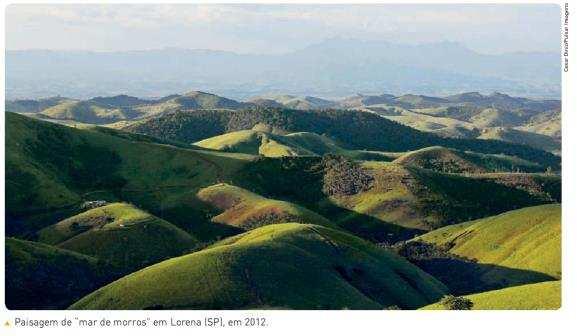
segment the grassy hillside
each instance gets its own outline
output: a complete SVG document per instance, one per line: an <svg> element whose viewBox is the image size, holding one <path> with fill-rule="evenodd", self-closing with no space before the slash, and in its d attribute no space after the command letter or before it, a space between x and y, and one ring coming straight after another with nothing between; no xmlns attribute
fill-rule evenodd
<svg viewBox="0 0 577 336"><path fill-rule="evenodd" d="M527 145L535 148L539 148L554 153L560 153L561 147L561 142L549 136L541 134L508 128L497 127L495 128L490 128L483 131L479 137L479 139L489 139L498 140Z"/></svg>
<svg viewBox="0 0 577 336"><path fill-rule="evenodd" d="M469 270L474 272L477 283L469 282L470 292L477 292L483 290L558 279L561 279L561 206L557 204L550 204L511 211L495 216L455 225L444 227L415 238L415 241L431 244L449 253L465 259L474 261ZM434 260L428 264L423 264L425 269L442 280L447 279L446 284L451 287L450 279L455 270L448 267L440 267L440 263L435 264Z"/></svg>
<svg viewBox="0 0 577 336"><path fill-rule="evenodd" d="M464 296L473 302L472 310L555 310L561 308L561 281L551 281L539 283L518 286L475 294ZM423 310L441 310L446 309L442 304L437 303L420 308Z"/></svg>
<svg viewBox="0 0 577 336"><path fill-rule="evenodd" d="M336 102L316 97L307 96L303 97L288 95L273 95L269 96L255 97L248 101L261 106L272 107L283 107L293 109L303 110L320 109L331 108L336 106Z"/></svg>
<svg viewBox="0 0 577 336"><path fill-rule="evenodd" d="M184 229L198 238L211 240L231 234L230 228L218 226L207 221L203 214L206 207L196 197L196 193L200 188L214 184L238 170L251 159L241 155L193 150L122 137L91 129L76 129L28 118L7 112L6 163L6 191L10 196L7 200L7 220L6 229L8 235L28 236L42 228L78 213L78 206L84 201L104 199L111 201L121 200L127 201Z"/></svg>
<svg viewBox="0 0 577 336"><path fill-rule="evenodd" d="M561 109L553 109L555 110L546 111L542 113L538 114L533 117L524 125L518 128L518 129L533 133L542 134L553 138L559 140L561 139L562 123Z"/></svg>
<svg viewBox="0 0 577 336"><path fill-rule="evenodd" d="M149 116L177 110L204 109L236 109L249 106L249 104L243 103L230 99L209 93L198 91L192 91L181 95L175 95L166 97L163 99L139 106L135 109L140 112Z"/></svg>
<svg viewBox="0 0 577 336"><path fill-rule="evenodd" d="M190 251L198 244L198 240L176 226L125 203L114 203L105 206L92 209L64 220L56 224L43 229L38 233L39 241L41 242L95 257L108 262L123 270L135 270L171 257L178 256Z"/></svg>
<svg viewBox="0 0 577 336"><path fill-rule="evenodd" d="M489 109L480 112L477 108L467 106L418 109L409 110L401 109L399 113L392 115L382 113L374 107L368 105L365 109L382 115L386 118L416 129L445 137L469 139L498 140L528 146L558 154L560 147L560 116L540 121L531 119L527 122L527 117L522 117L512 112L506 112Z"/></svg>
<svg viewBox="0 0 577 336"><path fill-rule="evenodd" d="M317 224L329 227L335 227L329 220L305 208L289 202L268 199L244 189L231 185L222 183L199 190L198 197L202 200L222 212L211 218L213 222L235 226L247 230L270 224L291 222Z"/></svg>
<svg viewBox="0 0 577 336"><path fill-rule="evenodd" d="M482 153L511 155L558 170L560 159L552 154L526 146L492 140L463 139L445 138L412 129L374 114L356 111L326 110L305 111L268 108L252 108L233 111L178 111L136 122L124 128L128 131L145 134L169 140L191 143L211 137L233 131L251 129L258 124L263 124L289 132L308 132L325 135L349 149L391 152L401 152L431 146L440 146Z"/></svg>
<svg viewBox="0 0 577 336"><path fill-rule="evenodd" d="M285 106L273 99L268 98L256 97L250 99L249 98L248 102L254 105L264 107L278 108L282 108Z"/></svg>
<svg viewBox="0 0 577 336"><path fill-rule="evenodd" d="M75 301L115 278L114 269L94 258L74 252L43 244L11 238L7 238L5 242L6 262L5 267L6 273L6 306L10 309L63 309Z"/></svg>
<svg viewBox="0 0 577 336"><path fill-rule="evenodd" d="M145 99L139 99L141 98L121 94L121 95L101 97L95 97L90 99L89 101L98 104L111 106L120 108L121 107L132 107L152 103L153 101Z"/></svg>
<svg viewBox="0 0 577 336"><path fill-rule="evenodd" d="M381 115L382 115L386 118L399 123L421 131L435 134L443 137L462 138L475 138L479 133L478 127L469 122L454 118L443 116L434 115L429 115L431 109L408 110L402 109L398 114L392 115L383 114L378 110L371 106L366 108Z"/></svg>
<svg viewBox="0 0 577 336"><path fill-rule="evenodd" d="M448 173L484 173L497 171L502 172L513 172L517 171L530 172L543 172L546 168L534 163L514 157L503 155L483 154L459 151L436 146L438 147L429 147L407 153L392 161L395 163L407 166L411 166Z"/></svg>
<svg viewBox="0 0 577 336"><path fill-rule="evenodd" d="M353 236L319 226L296 224L281 224L267 226L225 240L200 252L168 260L127 276L100 289L72 305L70 309L236 309L259 308L325 309L380 309L391 306L406 308L416 308L437 300L447 291L442 284L402 259Z"/></svg>
<svg viewBox="0 0 577 336"><path fill-rule="evenodd" d="M131 119L139 115L139 113L129 108L120 107L98 103L94 101L84 101L68 100L39 112L44 116L54 119L61 120L73 120L77 122L96 124L102 124L115 122L121 120Z"/></svg>
<svg viewBox="0 0 577 336"><path fill-rule="evenodd" d="M336 195L331 198L338 205L353 211L345 220L354 219L355 212L377 218L382 221L413 229L428 230L470 219L479 218L516 208L549 202L550 200L513 187L496 184L492 181L470 178L462 176L442 174L425 170L385 163L367 165L375 179L373 185L368 190L350 195ZM490 198L485 195L492 194Z"/></svg>
<svg viewBox="0 0 577 336"><path fill-rule="evenodd" d="M494 127L512 126L516 126L522 124L523 118L517 114L509 111L493 108L488 108L481 111L470 118L470 122L481 128Z"/></svg>
<svg viewBox="0 0 577 336"><path fill-rule="evenodd" d="M561 176L550 174L545 174L505 173L490 173L486 174L472 175L471 178L483 181L495 183L525 191L534 196L546 202L561 203L562 198L561 189Z"/></svg>
<svg viewBox="0 0 577 336"><path fill-rule="evenodd" d="M36 99L38 100L29 99L11 100L7 100L5 104L5 110L8 111L22 113L37 113L66 101L71 100L63 97L48 97L50 98Z"/></svg>
<svg viewBox="0 0 577 336"><path fill-rule="evenodd" d="M316 154L302 147L301 147L282 136L269 133L252 130L242 130L221 135L207 139L194 143L194 145L205 148L219 150L223 151L267 156L271 157L286 156L313 155Z"/></svg>
<svg viewBox="0 0 577 336"><path fill-rule="evenodd" d="M368 95L358 94L353 96L345 98L339 101L339 106L345 108L357 108L365 106L381 104L391 104L395 96L390 94L374 95Z"/></svg>
<svg viewBox="0 0 577 336"><path fill-rule="evenodd" d="M407 94L395 98L394 101L405 104L415 108L422 108L434 106L439 106L437 105L441 104L449 102L446 99L442 98L427 96L421 95Z"/></svg>
<svg viewBox="0 0 577 336"><path fill-rule="evenodd" d="M256 130L266 126L258 124L251 130L243 130L220 135L199 141L193 144L198 147L228 152L261 155L268 157L299 156L321 156L325 154L337 154L360 160L377 160L390 161L401 154L374 151L350 150L344 148L338 145L332 140L324 136L309 132L300 132L285 134L276 134L270 132L270 128L266 131Z"/></svg>
<svg viewBox="0 0 577 336"><path fill-rule="evenodd" d="M206 215L210 208L196 196L199 189L224 181L269 198L294 203L316 212L350 231L372 240L398 239L405 228L424 230L486 216L512 209L551 201L550 193L560 193L560 184L550 184L550 190L533 195L531 189L519 190L516 181L453 176L387 164L365 164L376 183L369 189L349 195L327 195L323 190L327 173L321 157L269 159L253 161L254 157L248 155L189 149L155 143L152 138L128 135L118 131L105 132L101 129L74 129L8 113L6 151L7 191L11 196L7 201L7 234L28 237L42 228L79 213L78 206L84 201L92 200L127 201L148 212L174 224L201 240L212 240L238 232L235 228L212 223ZM348 176L346 169L334 176ZM489 192L495 197L484 197Z"/></svg>
<svg viewBox="0 0 577 336"><path fill-rule="evenodd" d="M472 92L447 97L443 99L422 96L408 95L392 99L388 97L384 100L378 96L359 96L343 101L343 107L373 112L386 118L416 129L445 137L490 139L499 140L530 146L535 148L557 153L559 145L561 124L560 101L546 100L541 101L507 96L502 94L495 94L484 96L476 92ZM509 135L497 136L497 132L513 133ZM508 130L498 131L504 127ZM521 132L515 133L514 128Z"/></svg>
<svg viewBox="0 0 577 336"><path fill-rule="evenodd" d="M357 189L354 184L358 182L358 169L345 164L331 165L336 159L328 157L287 157L283 158L262 158L243 167L234 178L234 184L269 198L280 199L301 205L323 216L344 228L364 238L376 241L393 241L410 238L416 233L477 218L481 218L518 208L555 201L550 194L560 193L560 184L552 184L547 193L538 192L531 189L518 189L516 184L524 180L497 183L495 179L439 173L432 171L383 162L364 162L359 169L370 177L366 186ZM327 190L343 190L343 192L327 193ZM552 180L559 182L559 177L550 176ZM527 174L514 174L519 177Z"/></svg>

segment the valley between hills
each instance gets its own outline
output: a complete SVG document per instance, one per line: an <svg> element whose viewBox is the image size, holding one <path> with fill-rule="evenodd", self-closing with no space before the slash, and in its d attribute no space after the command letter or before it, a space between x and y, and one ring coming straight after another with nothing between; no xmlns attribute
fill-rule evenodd
<svg viewBox="0 0 577 336"><path fill-rule="evenodd" d="M561 304L561 105L559 100L535 100L496 93L485 95L473 92L444 97L413 95L357 95L337 100L286 95L258 96L243 102L198 91L152 99L121 95L83 100L60 97L6 101L6 304L9 309L86 309L90 310L191 309L558 309Z"/></svg>

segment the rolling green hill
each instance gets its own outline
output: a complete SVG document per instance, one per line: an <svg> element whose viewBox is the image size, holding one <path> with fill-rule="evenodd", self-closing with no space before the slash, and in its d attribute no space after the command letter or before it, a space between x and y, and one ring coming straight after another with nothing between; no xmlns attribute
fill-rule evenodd
<svg viewBox="0 0 577 336"><path fill-rule="evenodd" d="M532 117L525 125L518 127L518 129L533 133L542 134L553 138L559 140L561 139L562 123L561 109L555 109L553 110L547 111L538 114Z"/></svg>
<svg viewBox="0 0 577 336"><path fill-rule="evenodd" d="M6 191L10 196L6 202L7 212L6 231L8 235L28 236L45 227L78 213L80 203L92 200L127 201L182 228L202 240L212 240L237 231L208 222L203 214L206 207L196 197L196 192L202 187L214 184L238 170L253 158L242 155L193 150L146 141L118 136L93 129L76 129L29 118L7 112L6 163Z"/></svg>
<svg viewBox="0 0 577 336"><path fill-rule="evenodd" d="M95 258L44 244L11 238L7 238L5 242L6 260L5 268L6 282L6 306L10 309L63 309L86 294L111 281L116 277L114 268L99 261Z"/></svg>
<svg viewBox="0 0 577 336"><path fill-rule="evenodd" d="M288 133L295 132L309 132L324 135L348 149L391 152L402 152L432 146L441 146L464 151L470 151L489 154L503 154L517 157L546 166L550 166L555 170L559 169L560 159L553 154L526 146L506 142L491 140L463 139L445 138L412 129L372 113L337 110L316 110L306 111L255 107L233 111L177 111L135 122L123 128L127 131L145 134L168 140L191 143L233 131L252 129L256 124L265 124L273 128L284 130Z"/></svg>
<svg viewBox="0 0 577 336"><path fill-rule="evenodd" d="M98 258L117 266L120 270L133 271L168 258L181 255L190 251L198 244L198 240L184 231L165 221L125 203L113 203L84 212L66 219L52 226L42 229L38 235L40 242L56 246Z"/></svg>
<svg viewBox="0 0 577 336"><path fill-rule="evenodd" d="M490 139L501 140L524 145L557 153L561 136L560 128L561 123L560 102L555 100L534 100L509 96L497 93L485 96L475 92L470 92L441 98L412 95L407 95L396 98L388 95L376 96L366 96L360 95L341 101L341 107L373 112L386 118L416 129L445 137ZM507 133L513 133L502 138L493 134L503 127L507 128ZM515 133L515 129L523 132Z"/></svg>
<svg viewBox="0 0 577 336"><path fill-rule="evenodd" d="M68 100L60 103L60 104L53 106L41 111L40 114L49 118L60 120L71 120L84 123L99 124L103 124L115 122L121 120L128 120L140 115L138 112L128 108L119 107L97 103L92 101L84 101Z"/></svg>
<svg viewBox="0 0 577 336"><path fill-rule="evenodd" d="M479 133L479 129L472 123L455 118L435 114L431 115L427 114L432 109L427 109L427 113L423 113L423 109L409 111L404 109L399 110L397 107L398 114L390 115L381 113L380 111L371 106L366 108L388 119L421 131L431 133L443 137L468 139L466 138L475 138Z"/></svg>
<svg viewBox="0 0 577 336"><path fill-rule="evenodd" d="M393 98L397 102L408 105L414 108L422 108L434 106L438 106L439 104L448 103L448 101L443 98L411 94L408 94Z"/></svg>
<svg viewBox="0 0 577 336"><path fill-rule="evenodd" d="M429 147L407 153L397 158L392 162L402 165L434 170L439 172L452 173L469 173L474 174L492 172L513 172L517 171L528 172L542 172L546 168L534 163L514 157L504 155L488 154L483 154L453 150L437 146L438 147Z"/></svg>
<svg viewBox="0 0 577 336"><path fill-rule="evenodd" d="M246 165L237 173L233 184L273 199L280 199L301 205L323 216L339 226L364 238L375 241L395 241L414 237L416 233L477 218L481 218L517 208L546 203L554 202L560 191L560 178L555 176L542 177L548 188L536 189L528 182L535 177L524 178L529 174L514 174L514 179L508 179L511 175L501 175L502 181L496 177L466 176L447 174L385 162L365 162L356 168L337 158L326 157L302 157L262 158ZM366 185L357 186L362 176L368 176ZM517 183L528 186L519 189ZM542 181L540 176L536 181Z"/></svg>
<svg viewBox="0 0 577 336"><path fill-rule="evenodd" d="M256 97L255 98L251 98L248 102L257 106L265 107L278 108L282 108L285 106L273 99L268 98Z"/></svg>
<svg viewBox="0 0 577 336"><path fill-rule="evenodd" d="M557 199L550 194L560 194L560 183L548 183L546 189L533 192L535 179L525 180L521 174L510 180L502 175L495 178L455 176L391 164L363 163L375 182L369 189L345 195L328 195L323 190L327 182L337 189L347 189L354 179L346 179L349 173L347 165L335 174L344 178L326 182L325 160L321 157L265 158L257 160L249 155L177 147L154 142L153 138L100 129L75 129L28 118L8 112L6 152L7 191L11 196L7 201L7 234L34 238L33 234L43 228L79 213L78 206L84 201L103 199L110 201L126 201L183 229L202 241L209 241L238 232L235 228L214 223L206 215L210 207L195 196L200 189L221 182L232 184L272 199L290 202L314 211L340 226L365 238L378 241L405 238L415 230L425 230L486 216L521 207L545 203ZM526 182L525 190L516 187ZM559 178L551 175L552 182Z"/></svg>
<svg viewBox="0 0 577 336"><path fill-rule="evenodd" d="M120 95L105 97L95 97L90 99L89 101L97 104L106 105L120 108L121 107L133 107L141 105L148 104L152 103L153 101L145 99L140 99L140 98L122 94Z"/></svg>
<svg viewBox="0 0 577 336"><path fill-rule="evenodd" d="M550 281L540 283L518 286L475 294L464 296L473 302L472 310L555 310L561 308L561 281ZM441 304L437 303L420 308L423 310L441 310L446 309Z"/></svg>
<svg viewBox="0 0 577 336"><path fill-rule="evenodd" d="M321 156L325 154L337 154L356 159L377 160L390 161L399 155L398 153L389 153L374 151L352 150L345 149L338 145L332 140L324 136L309 132L301 132L285 134L275 134L270 132L257 130L266 126L258 124L251 130L244 130L232 132L195 142L194 145L203 148L211 149L228 152L241 153L271 157L296 156Z"/></svg>
<svg viewBox="0 0 577 336"><path fill-rule="evenodd" d="M322 109L335 107L337 104L336 102L316 97L308 96L302 97L291 95L272 95L269 96L253 97L249 102L262 106L271 107L281 107L300 110Z"/></svg>
<svg viewBox="0 0 577 336"><path fill-rule="evenodd" d="M401 109L399 113L391 115L381 112L373 106L367 106L366 110L372 111L389 119L419 130L444 137L468 139L496 140L528 146L557 154L560 150L560 116L552 116L552 119L540 121L537 119L528 121L524 118L512 112L497 111L493 109L487 109L481 112L474 108L465 106L461 107L450 107L407 110Z"/></svg>
<svg viewBox="0 0 577 336"><path fill-rule="evenodd" d="M380 309L391 306L403 308L416 308L438 300L446 291L444 285L397 256L377 248L359 238L320 226L296 224L281 224L262 227L241 235L232 237L202 251L165 261L129 275L98 290L72 305L70 309L234 309L263 308L322 309Z"/></svg>
<svg viewBox="0 0 577 336"><path fill-rule="evenodd" d="M376 95L368 95L358 94L353 96L345 98L339 101L339 106L345 108L355 108L372 105L385 104L392 104L395 97L396 96L388 94Z"/></svg>
<svg viewBox="0 0 577 336"><path fill-rule="evenodd" d="M70 99L62 97L48 97L50 98L36 99L38 100L31 99L7 100L5 104L5 110L14 112L23 113L37 113L66 101L69 101Z"/></svg>
<svg viewBox="0 0 577 336"><path fill-rule="evenodd" d="M138 107L135 109L144 114L149 116L177 110L206 109L236 109L249 106L250 104L243 103L230 99L209 93L198 91L193 91L180 95L174 95Z"/></svg>
<svg viewBox="0 0 577 336"><path fill-rule="evenodd" d="M210 204L215 208L223 212L211 218L213 222L235 226L247 230L270 224L292 222L315 224L331 227L335 227L329 220L305 208L289 202L275 200L266 198L241 188L227 184L222 183L199 190L198 197L202 200Z"/></svg>
<svg viewBox="0 0 577 336"><path fill-rule="evenodd" d="M194 143L194 145L205 148L219 150L229 152L243 153L257 155L262 155L271 157L286 156L315 155L314 153L293 143L282 136L269 133L252 130L242 130L221 135L207 139Z"/></svg>
<svg viewBox="0 0 577 336"><path fill-rule="evenodd" d="M561 279L561 205L552 204L525 208L508 212L495 216L437 229L414 239L414 241L430 244L456 256L473 262L468 269L461 269L461 273L472 272L475 280L468 283L469 293L524 284ZM425 269L452 288L451 279L455 273L455 269L433 260L428 263L420 264Z"/></svg>
<svg viewBox="0 0 577 336"><path fill-rule="evenodd" d="M555 139L546 135L509 128L496 127L484 130L478 138L481 139L489 139L505 141L513 143L522 144L554 153L560 153L561 149L561 141Z"/></svg>
<svg viewBox="0 0 577 336"><path fill-rule="evenodd" d="M515 113L494 108L487 108L476 114L470 118L470 122L481 128L494 127L512 126L516 126L521 125L523 121L522 117Z"/></svg>
<svg viewBox="0 0 577 336"><path fill-rule="evenodd" d="M385 164L366 164L375 179L373 185L365 191L349 195L335 195L331 197L334 203L354 212L345 217L346 221L354 219L357 213L375 217L382 221L395 224L407 228L422 230L431 230L445 225L457 223L464 220L482 217L521 207L551 202L550 199L508 186L498 184L489 180L484 180L455 175L437 173L432 171L383 163Z"/></svg>
<svg viewBox="0 0 577 336"><path fill-rule="evenodd" d="M561 194L560 157L533 147L542 144L538 135L521 131L527 120L543 123L555 102L525 100L498 94L487 96L473 93L441 98L412 95L354 96L341 104L363 104L362 110L333 110L296 104L295 109L260 107L201 92L193 92L149 101L124 95L79 101L65 99L39 113L6 113L5 181L6 187L6 287L8 308L81 309L439 309L444 295L466 295L474 304L473 309L528 308L556 308L560 305L561 255ZM387 119L417 115L429 119L414 119L432 129L440 119L453 120L435 131L462 132L463 138L456 139L418 131ZM491 128L481 135L501 140L475 140L477 127L460 129L476 117L504 121L502 113L514 115L516 128ZM38 107L46 102L23 102L20 107ZM307 104L323 103L306 96Z"/></svg>
<svg viewBox="0 0 577 336"><path fill-rule="evenodd" d="M198 91L193 91L182 95L173 95L155 100L150 100L124 95L120 95L108 97L96 97L86 100L79 100L56 97L36 100L25 100L7 101L6 106L8 111L23 113L38 113L43 117L58 121L71 121L92 124L109 124L121 121L127 121L150 115L160 114L168 111L196 109L237 109L253 105L244 103L212 94Z"/></svg>
<svg viewBox="0 0 577 336"><path fill-rule="evenodd" d="M525 191L534 196L546 202L560 203L562 199L561 191L561 177L553 174L546 174L506 173L489 173L487 174L471 175L472 178L483 181L495 183Z"/></svg>
<svg viewBox="0 0 577 336"><path fill-rule="evenodd" d="M270 109L289 109L319 112L324 109L353 109L357 111L370 112L411 127L443 137L475 139L485 128L502 127L513 127L521 131L548 136L556 140L560 140L560 102L556 100L534 100L510 96L499 93L484 96L475 91L442 98L410 94L396 97L388 94L374 95L366 95L360 94L337 101L308 96L304 97L289 95L266 96L253 98L246 102L241 102L201 91L192 91L181 95L175 94L158 99L142 99L125 95L119 95L108 97L96 97L86 100L75 100L58 97L41 99L15 100L6 102L7 110L22 113L34 114L58 122L117 124L121 121L127 124L123 127L129 127L132 122L139 124L138 128L147 128L137 119L171 113L197 114L202 110L211 109L221 111ZM234 113L220 122L220 131L216 133L208 131L214 126L210 125L195 129L199 133L207 132L206 136L186 139L188 143L228 132L252 127L235 127L236 121L229 125L229 119L234 117ZM353 145L354 149L368 149L384 151L402 151L417 149L410 146L404 149L374 148L374 144L367 144L368 139L360 139L359 145ZM548 150L551 139L541 137L542 144L537 137L527 145L537 148ZM322 134L326 133L315 129L296 128L287 130L288 132L305 131ZM436 142L434 143L421 143L418 147L424 147L428 145L439 145L467 150L472 148L450 146ZM173 126L165 131L179 131L182 136L189 137L188 132ZM520 144L528 143L516 140L519 136L504 140ZM339 141L346 144L347 140L339 138Z"/></svg>

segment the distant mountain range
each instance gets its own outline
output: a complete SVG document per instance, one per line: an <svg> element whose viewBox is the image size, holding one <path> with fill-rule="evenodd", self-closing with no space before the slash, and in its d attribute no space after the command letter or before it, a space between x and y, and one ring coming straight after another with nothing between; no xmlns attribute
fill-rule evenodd
<svg viewBox="0 0 577 336"><path fill-rule="evenodd" d="M397 95L408 91L426 95L448 95L466 91L479 90L486 93L496 91L525 96L559 98L561 82L559 55L554 53L518 53L495 55L479 54L457 43L435 43L415 46L389 43L384 41L367 41L348 39L332 39L290 53L279 55L253 55L219 51L174 49L118 52L56 51L6 51L6 94L9 99L63 95L82 98L111 95L120 90L131 95L143 97L159 97L193 88L201 88L237 99L246 99L252 96L281 93L302 96L343 97L358 92L387 92Z"/></svg>

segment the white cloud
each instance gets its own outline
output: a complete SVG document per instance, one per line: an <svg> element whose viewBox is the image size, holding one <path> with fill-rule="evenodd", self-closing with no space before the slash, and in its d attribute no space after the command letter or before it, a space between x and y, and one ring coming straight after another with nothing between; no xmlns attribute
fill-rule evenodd
<svg viewBox="0 0 577 336"><path fill-rule="evenodd" d="M100 32L127 36L127 47L144 49L145 45L138 47L138 43L147 43L146 35L154 31L164 30L171 33L166 36L166 46L180 45L184 47L207 46L230 50L232 40L236 39L236 45L231 48L246 51L253 49L282 50L316 42L325 38L337 36L409 39L413 42L441 40L458 40L466 43L471 36L481 36L487 40L478 42L479 47L485 45L490 49L516 48L521 50L531 45L537 46L554 45L546 40L556 33L554 7L545 5L356 5L91 5L23 5L10 5L7 9L7 42L9 48L33 48L37 45L47 46L46 36L51 36L56 49L62 47L84 37L83 42L89 44L85 37L98 36L102 40L94 41L93 45L100 44L102 48L120 48L102 38ZM541 33L540 41L516 41L514 37L536 26ZM193 34L197 41L182 41L175 38ZM506 45L499 41L499 35L503 36L503 41L508 41ZM17 32L19 37L10 37ZM220 42L228 45L219 47Z"/></svg>

